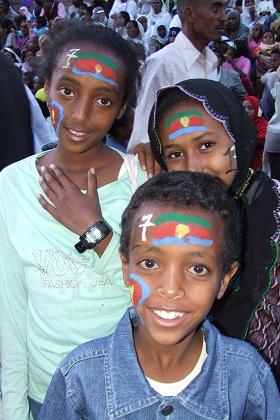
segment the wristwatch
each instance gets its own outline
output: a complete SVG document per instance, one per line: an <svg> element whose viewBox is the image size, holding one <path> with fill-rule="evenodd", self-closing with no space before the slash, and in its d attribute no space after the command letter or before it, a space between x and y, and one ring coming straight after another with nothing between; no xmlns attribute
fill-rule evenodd
<svg viewBox="0 0 280 420"><path fill-rule="evenodd" d="M76 244L75 245L76 250L80 253L82 253L87 250L93 248L103 240L112 230L112 229L109 224L105 221L98 221L92 225L79 237L80 241Z"/></svg>

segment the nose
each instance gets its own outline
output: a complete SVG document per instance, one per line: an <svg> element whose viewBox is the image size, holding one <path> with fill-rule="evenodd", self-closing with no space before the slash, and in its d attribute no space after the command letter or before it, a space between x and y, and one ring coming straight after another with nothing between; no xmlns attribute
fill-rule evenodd
<svg viewBox="0 0 280 420"><path fill-rule="evenodd" d="M77 101L73 102L71 115L74 122L81 123L87 122L90 119L92 110L92 101L87 98L79 98Z"/></svg>
<svg viewBox="0 0 280 420"><path fill-rule="evenodd" d="M201 156L196 156L196 153L191 153L186 156L185 162L185 166L184 170L186 170L192 172L203 172L203 170L201 162Z"/></svg>
<svg viewBox="0 0 280 420"><path fill-rule="evenodd" d="M166 268L162 278L159 287L157 288L157 292L160 297L170 300L176 300L182 298L185 294L183 288L181 287L183 279L181 277L180 270L177 269L177 267L173 266L168 269L169 268Z"/></svg>

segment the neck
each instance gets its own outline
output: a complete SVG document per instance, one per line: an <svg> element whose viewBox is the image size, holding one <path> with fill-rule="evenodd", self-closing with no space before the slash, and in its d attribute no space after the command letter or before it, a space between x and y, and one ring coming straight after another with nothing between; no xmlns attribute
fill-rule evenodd
<svg viewBox="0 0 280 420"><path fill-rule="evenodd" d="M53 157L56 164L60 167L65 170L72 171L88 171L92 166L96 169L100 167L102 160L102 154L106 153L108 147L102 143L102 142L93 147L86 151L81 153L75 153L71 151L64 149L62 145L58 142L57 148L53 150Z"/></svg>
<svg viewBox="0 0 280 420"><path fill-rule="evenodd" d="M173 345L165 346L154 343L151 337L142 337L141 332L137 327L134 334L135 343L138 359L145 376L160 382L175 382L183 378L193 370L200 356L202 348L203 336L200 330L195 332L188 336L180 342Z"/></svg>
<svg viewBox="0 0 280 420"><path fill-rule="evenodd" d="M197 33L194 33L190 27L188 28L186 24L182 27L182 30L183 34L187 37L197 50L201 52L202 53L207 45L208 45L209 41L204 38L200 37Z"/></svg>

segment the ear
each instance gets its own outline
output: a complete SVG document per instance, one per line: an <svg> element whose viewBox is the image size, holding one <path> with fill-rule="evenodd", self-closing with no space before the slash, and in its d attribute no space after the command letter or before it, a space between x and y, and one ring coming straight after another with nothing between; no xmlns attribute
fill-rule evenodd
<svg viewBox="0 0 280 420"><path fill-rule="evenodd" d="M195 19L195 14L192 6L190 4L189 6L183 7L179 10L178 9L178 14L182 22L184 22L193 23Z"/></svg>
<svg viewBox="0 0 280 420"><path fill-rule="evenodd" d="M125 103L121 108L116 118L117 120L121 119L125 112L127 107L127 103Z"/></svg>
<svg viewBox="0 0 280 420"><path fill-rule="evenodd" d="M219 299L221 299L227 289L228 285L230 281L236 273L238 269L239 265L237 261L236 261L234 262L233 262L230 269L228 273L224 274L224 275L221 281L220 287L217 294L216 298Z"/></svg>
<svg viewBox="0 0 280 420"><path fill-rule="evenodd" d="M124 282L127 287L129 287L129 266L128 268L129 264L127 257L119 250L119 254L121 259L123 275Z"/></svg>

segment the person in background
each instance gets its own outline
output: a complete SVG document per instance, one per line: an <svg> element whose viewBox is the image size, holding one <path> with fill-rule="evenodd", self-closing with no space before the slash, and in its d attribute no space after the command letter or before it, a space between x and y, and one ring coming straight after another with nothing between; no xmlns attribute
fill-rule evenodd
<svg viewBox="0 0 280 420"><path fill-rule="evenodd" d="M228 48L224 57L225 58L225 62L223 65L224 68L230 68L238 72L241 78L245 78L249 79L249 76L251 67L251 63L247 56L247 44L243 41L238 40L236 41L227 41L226 43Z"/></svg>
<svg viewBox="0 0 280 420"><path fill-rule="evenodd" d="M271 15L273 15L275 11L274 4L275 0L261 0L257 6L257 13L259 17L260 21L260 23L264 23L265 22L267 18L271 17Z"/></svg>
<svg viewBox="0 0 280 420"><path fill-rule="evenodd" d="M169 43L173 43L175 40L177 36L181 30L181 28L177 27L171 27L169 30L168 37L168 41Z"/></svg>
<svg viewBox="0 0 280 420"><path fill-rule="evenodd" d="M37 37L39 37L44 34L48 31L48 27L46 17L44 16L37 16L34 25L32 29L32 33Z"/></svg>
<svg viewBox="0 0 280 420"><path fill-rule="evenodd" d="M139 15L136 20L141 24L144 30L144 44L147 49L148 47L150 36L150 32L151 30L149 21L147 17L148 16L143 15Z"/></svg>
<svg viewBox="0 0 280 420"><path fill-rule="evenodd" d="M31 18L32 14L31 14L26 6L21 6L23 7L20 7L19 11L19 15L21 16L25 16L27 21L31 21Z"/></svg>
<svg viewBox="0 0 280 420"><path fill-rule="evenodd" d="M3 17L0 17L0 49L2 49L5 47L12 48L14 45L14 32L13 25L11 21Z"/></svg>
<svg viewBox="0 0 280 420"><path fill-rule="evenodd" d="M168 44L169 37L168 39L168 37L169 33L167 28L164 23L160 20L158 20L155 25L154 27L153 34L150 38L149 42L149 46L148 55L151 55L156 52L160 50Z"/></svg>
<svg viewBox="0 0 280 420"><path fill-rule="evenodd" d="M212 40L219 39L224 30L225 20L225 16L224 3L222 2L217 5L215 0L177 0L178 11L182 24L182 30L175 39L175 42L168 45L156 53L148 57L146 61L142 87L135 112L133 130L128 146L128 150L131 151L138 147L135 151L139 153L142 169L146 168L151 176L153 172L153 161L150 149L148 130L148 122L151 109L156 96L156 91L161 87L169 84L178 82L186 78L205 77L217 80L218 76L217 70L218 60L213 51L208 47L208 43Z"/></svg>
<svg viewBox="0 0 280 420"><path fill-rule="evenodd" d="M268 121L263 117L259 115L260 99L254 96L247 96L243 102L243 106L247 114L252 121L256 129L257 144L253 158L249 166L254 170L262 170L262 161L263 157L264 143L267 131Z"/></svg>
<svg viewBox="0 0 280 420"><path fill-rule="evenodd" d="M15 19L18 15L15 11L10 5L9 0L0 0L0 17L6 18L14 23Z"/></svg>
<svg viewBox="0 0 280 420"><path fill-rule="evenodd" d="M253 51L253 56L255 59L256 71L256 77L259 78L268 71L272 68L271 58L271 54L274 48L278 48L279 50L279 46L274 40L274 35L272 31L263 32L262 41L257 48Z"/></svg>
<svg viewBox="0 0 280 420"><path fill-rule="evenodd" d="M250 55L253 57L253 53L258 46L259 46L262 41L263 30L261 29L263 28L261 24L259 23L258 23L253 26L252 30L249 35L248 40L248 47Z"/></svg>
<svg viewBox="0 0 280 420"><path fill-rule="evenodd" d="M219 61L218 72L218 79L220 83L227 87L242 101L244 100L244 99L247 95L248 94L241 80L240 76L241 75L232 68L227 68L223 67L223 64L225 60L223 54L217 50L215 50L215 54L217 55Z"/></svg>
<svg viewBox="0 0 280 420"><path fill-rule="evenodd" d="M275 102L275 111L271 119L269 120L267 130L264 147L263 164L263 171L272 178L280 181L280 80L275 85L271 92ZM279 73L278 76L279 79Z"/></svg>
<svg viewBox="0 0 280 420"><path fill-rule="evenodd" d="M22 51L22 57L23 63L21 69L23 73L28 72L34 72L36 63L35 60L35 54L32 50L26 49Z"/></svg>
<svg viewBox="0 0 280 420"><path fill-rule="evenodd" d="M42 0L33 0L32 5L32 10L31 21L34 22L38 16L42 16L43 12L43 10L44 4Z"/></svg>
<svg viewBox="0 0 280 420"><path fill-rule="evenodd" d="M96 24L100 24L106 27L108 22L108 19L105 13L105 10L100 6L98 6L94 8L92 12L92 21Z"/></svg>
<svg viewBox="0 0 280 420"><path fill-rule="evenodd" d="M226 16L226 26L225 33L229 38L229 39L234 41L238 40L242 40L247 41L248 39L249 32L249 28L241 22L241 20L240 15L238 11L234 10L235 11L230 11Z"/></svg>
<svg viewBox="0 0 280 420"><path fill-rule="evenodd" d="M151 36L156 35L156 30L155 26L158 21L161 21L164 26L168 29L172 18L170 14L166 9L165 5L162 0L152 0L151 4L151 8L150 12L147 16L151 29Z"/></svg>
<svg viewBox="0 0 280 420"><path fill-rule="evenodd" d="M264 30L267 31L271 30L271 26L274 21L280 18L280 0L273 0L273 12L272 9L270 15L266 16L266 17L263 24L264 26Z"/></svg>
<svg viewBox="0 0 280 420"><path fill-rule="evenodd" d="M44 4L43 13L42 11L43 16L45 16L48 22L51 21L56 20L54 19L59 18L63 19L67 16L66 10L64 5L61 1L57 0L46 0Z"/></svg>
<svg viewBox="0 0 280 420"><path fill-rule="evenodd" d="M33 135L31 125L31 116L29 102L23 84L20 73L13 63L5 55L0 53L0 88L1 92L0 101L0 130L1 134L0 139L0 170L1 170L12 163L34 154Z"/></svg>
<svg viewBox="0 0 280 420"><path fill-rule="evenodd" d="M117 33L124 39L127 39L127 31L126 26L129 21L130 21L130 17L129 13L125 11L120 11L114 19L114 28Z"/></svg>
<svg viewBox="0 0 280 420"><path fill-rule="evenodd" d="M138 8L136 2L133 0L115 0L112 8L109 14L109 25L115 27L115 21L120 13L121 12L125 12L134 19L136 19L138 12Z"/></svg>

